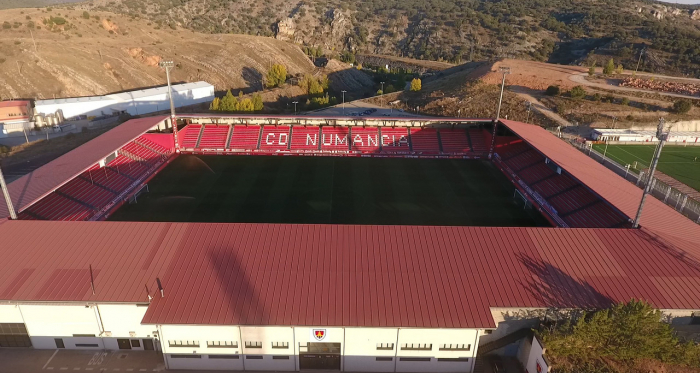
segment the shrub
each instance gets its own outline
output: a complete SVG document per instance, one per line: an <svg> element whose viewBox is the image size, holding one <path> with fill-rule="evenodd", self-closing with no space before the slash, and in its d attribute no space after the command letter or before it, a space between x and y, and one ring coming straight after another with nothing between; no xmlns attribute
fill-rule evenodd
<svg viewBox="0 0 700 373"><path fill-rule="evenodd" d="M3 26L2 24L3 29L11 29L12 27L12 25L8 22L7 21L3 22Z"/></svg>
<svg viewBox="0 0 700 373"><path fill-rule="evenodd" d="M581 86L577 86L573 88L572 88L569 93L572 98L577 99L581 99L585 97L586 93L585 89Z"/></svg>
<svg viewBox="0 0 700 373"><path fill-rule="evenodd" d="M621 105L627 106L628 104L629 106L630 101L627 97L623 97L621 101Z"/></svg>
<svg viewBox="0 0 700 373"><path fill-rule="evenodd" d="M692 103L688 100L680 100L673 103L672 110L673 112L679 114L684 114L688 113L691 109L692 107Z"/></svg>
<svg viewBox="0 0 700 373"><path fill-rule="evenodd" d="M280 64L274 64L268 72L266 78L266 87L271 88L277 87L283 85L286 81L287 70L285 66Z"/></svg>
<svg viewBox="0 0 700 373"><path fill-rule="evenodd" d="M614 60L612 59L610 59L604 67L603 70L603 74L608 75L610 75L614 73L615 71L615 67Z"/></svg>
<svg viewBox="0 0 700 373"><path fill-rule="evenodd" d="M599 93L595 93L593 96L593 101L598 102L600 102L602 99L602 95Z"/></svg>
<svg viewBox="0 0 700 373"><path fill-rule="evenodd" d="M6 154L10 152L11 150L11 148L7 146L3 145L0 145L0 154Z"/></svg>
<svg viewBox="0 0 700 373"><path fill-rule="evenodd" d="M421 90L422 88L422 83L421 79L417 78L414 78L411 82L410 86L410 90L416 92Z"/></svg>
<svg viewBox="0 0 700 373"><path fill-rule="evenodd" d="M82 18L87 19L91 18L90 17L90 14L86 11L85 10L82 14Z"/></svg>
<svg viewBox="0 0 700 373"><path fill-rule="evenodd" d="M556 85L550 85L546 90L545 94L551 96L558 96L560 93L560 87Z"/></svg>

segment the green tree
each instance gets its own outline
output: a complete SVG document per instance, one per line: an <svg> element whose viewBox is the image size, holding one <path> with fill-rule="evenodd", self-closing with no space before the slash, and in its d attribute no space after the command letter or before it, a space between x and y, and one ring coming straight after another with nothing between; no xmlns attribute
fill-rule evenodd
<svg viewBox="0 0 700 373"><path fill-rule="evenodd" d="M672 110L673 112L679 114L684 114L688 113L691 109L692 107L692 103L688 100L679 100L673 103Z"/></svg>
<svg viewBox="0 0 700 373"><path fill-rule="evenodd" d="M217 97L216 96L212 102L211 102L209 110L215 111L219 111L220 110L220 106L221 100Z"/></svg>
<svg viewBox="0 0 700 373"><path fill-rule="evenodd" d="M421 90L422 88L422 83L421 79L417 78L414 78L411 82L410 86L410 90L416 92Z"/></svg>
<svg viewBox="0 0 700 373"><path fill-rule="evenodd" d="M318 95L323 93L328 86L328 80L325 76L318 79L309 74L307 74L300 80L298 84L307 94L312 95Z"/></svg>
<svg viewBox="0 0 700 373"><path fill-rule="evenodd" d="M558 96L560 93L560 87L556 85L551 85L546 89L545 94L551 96Z"/></svg>
<svg viewBox="0 0 700 373"><path fill-rule="evenodd" d="M276 87L281 86L286 82L287 71L285 66L280 64L273 64L271 68L268 72L266 78L266 85L268 88L272 88Z"/></svg>
<svg viewBox="0 0 700 373"><path fill-rule="evenodd" d="M253 101L249 98L245 98L240 101L238 112L239 111L250 112L254 111L254 106Z"/></svg>
<svg viewBox="0 0 700 373"><path fill-rule="evenodd" d="M594 76L595 74L595 64L596 66L595 60L592 65L589 67L588 74L590 76Z"/></svg>
<svg viewBox="0 0 700 373"><path fill-rule="evenodd" d="M630 102L629 98L625 97L623 97L621 101L621 105L628 106Z"/></svg>
<svg viewBox="0 0 700 373"><path fill-rule="evenodd" d="M583 87L579 85L571 89L569 93L572 98L577 99L581 99L585 97L586 96L586 92L584 88Z"/></svg>
<svg viewBox="0 0 700 373"><path fill-rule="evenodd" d="M254 111L259 111L263 110L264 106L263 100L261 94L257 93L254 93L253 96L253 103Z"/></svg>
<svg viewBox="0 0 700 373"><path fill-rule="evenodd" d="M614 60L611 58L604 67L603 70L603 74L608 75L614 74L615 68Z"/></svg>
<svg viewBox="0 0 700 373"><path fill-rule="evenodd" d="M595 93L593 96L593 101L598 102L600 102L602 99L602 95L599 93Z"/></svg>
<svg viewBox="0 0 700 373"><path fill-rule="evenodd" d="M82 18L87 19L91 18L90 17L89 13L86 11L85 10L82 14Z"/></svg>
<svg viewBox="0 0 700 373"><path fill-rule="evenodd" d="M618 74L622 74L624 71L623 65L622 64L618 64L615 70L615 73Z"/></svg>

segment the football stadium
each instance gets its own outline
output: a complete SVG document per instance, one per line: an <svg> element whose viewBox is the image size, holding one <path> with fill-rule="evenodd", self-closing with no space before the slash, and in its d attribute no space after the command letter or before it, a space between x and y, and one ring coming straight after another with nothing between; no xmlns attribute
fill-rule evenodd
<svg viewBox="0 0 700 373"><path fill-rule="evenodd" d="M0 347L32 347L37 349L152 350L161 352L167 369L256 370L322 370L386 372L473 372L477 356L511 345L524 330L569 309L604 307L634 298L646 300L664 312L673 323L689 323L700 306L700 226L652 197L647 198L638 229L632 226L643 191L542 128L509 120L408 117L338 117L192 114L179 116L175 128L170 117L147 117L130 120L9 184L10 205L0 201Z"/></svg>

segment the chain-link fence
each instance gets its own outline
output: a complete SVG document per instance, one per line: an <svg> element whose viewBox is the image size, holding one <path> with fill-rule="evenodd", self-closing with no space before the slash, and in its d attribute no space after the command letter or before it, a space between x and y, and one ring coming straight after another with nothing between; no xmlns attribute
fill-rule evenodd
<svg viewBox="0 0 700 373"><path fill-rule="evenodd" d="M652 195L700 225L700 202L691 198L687 195L659 180L654 178L651 191ZM628 181L633 183L643 189L647 184L649 178L646 172L640 170L638 175L630 171L630 165L623 166L593 149L587 144L570 138L570 143L593 159L602 164Z"/></svg>

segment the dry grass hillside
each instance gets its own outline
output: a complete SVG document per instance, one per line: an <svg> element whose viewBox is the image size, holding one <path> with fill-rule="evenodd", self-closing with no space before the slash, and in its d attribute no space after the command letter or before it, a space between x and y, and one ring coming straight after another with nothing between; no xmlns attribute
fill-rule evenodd
<svg viewBox="0 0 700 373"><path fill-rule="evenodd" d="M43 98L85 96L164 84L165 80L163 72L157 65L160 59L173 59L178 65L173 71L173 81L209 81L219 90L231 88L249 91L261 89L262 78L271 63L280 63L286 66L289 74L315 73L315 68L298 46L270 38L241 35L207 35L185 30L156 29L145 20L133 20L127 17L105 12L90 12L86 19L81 10L27 8L0 11L0 21L12 26L0 28L0 98ZM36 45L36 50L32 38L32 32Z"/></svg>

